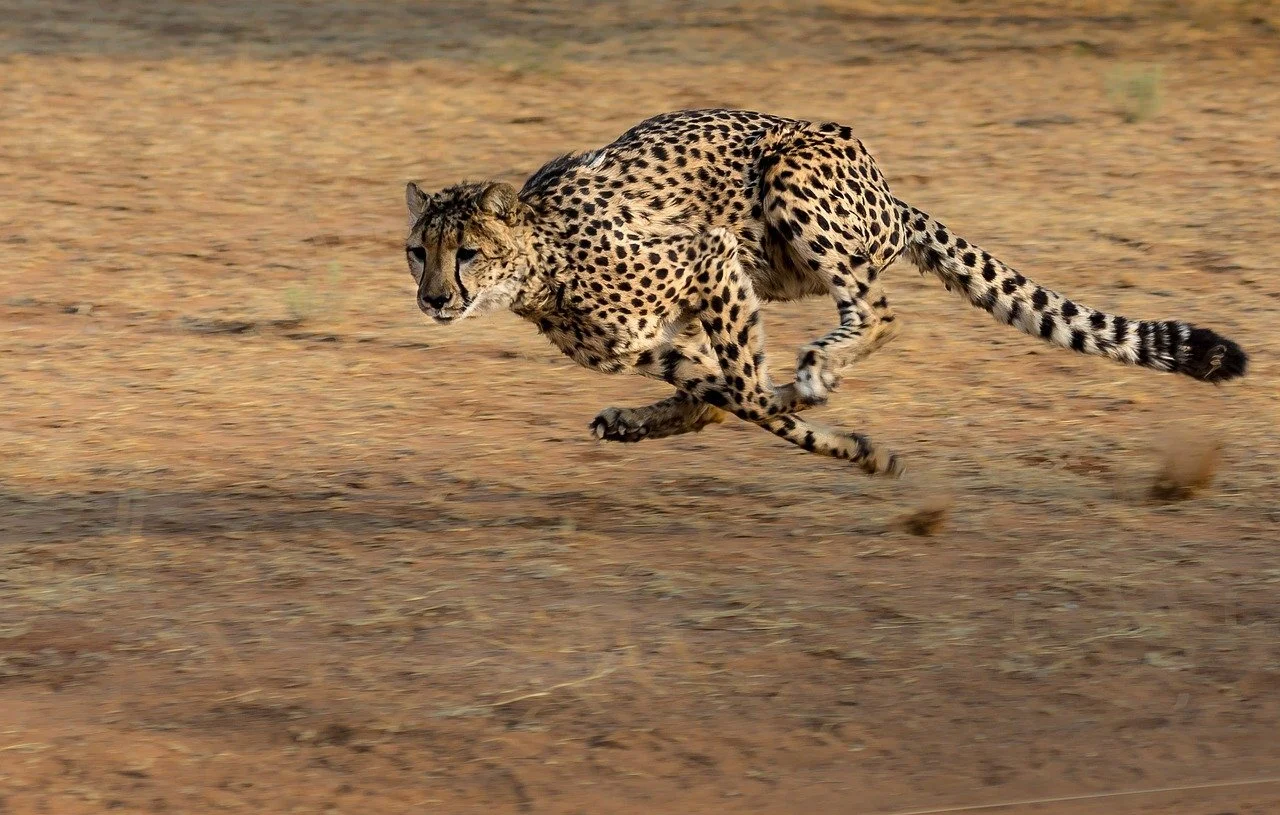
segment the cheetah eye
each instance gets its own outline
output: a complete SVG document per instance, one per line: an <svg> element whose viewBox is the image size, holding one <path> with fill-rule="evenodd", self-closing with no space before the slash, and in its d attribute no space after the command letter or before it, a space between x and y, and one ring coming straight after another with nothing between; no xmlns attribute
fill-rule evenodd
<svg viewBox="0 0 1280 815"><path fill-rule="evenodd" d="M426 254L424 246L415 246L413 247L408 247L406 250L411 258L420 263L425 263Z"/></svg>
<svg viewBox="0 0 1280 815"><path fill-rule="evenodd" d="M470 261L476 257L478 253L478 249L459 247L456 252L456 258L458 263L465 263Z"/></svg>

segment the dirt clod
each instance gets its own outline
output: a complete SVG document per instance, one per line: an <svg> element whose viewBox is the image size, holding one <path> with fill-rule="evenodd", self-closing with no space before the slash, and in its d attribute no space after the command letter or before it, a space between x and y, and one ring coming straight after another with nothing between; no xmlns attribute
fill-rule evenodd
<svg viewBox="0 0 1280 815"><path fill-rule="evenodd" d="M1190 498L1210 485L1220 461L1222 448L1220 442L1214 439L1198 438L1183 432L1170 440L1162 461L1153 481L1150 492L1153 498L1162 501L1178 501Z"/></svg>
<svg viewBox="0 0 1280 815"><path fill-rule="evenodd" d="M894 523L896 527L916 536L932 536L941 530L954 503L953 499L949 496L936 496L924 500L915 508L897 517Z"/></svg>

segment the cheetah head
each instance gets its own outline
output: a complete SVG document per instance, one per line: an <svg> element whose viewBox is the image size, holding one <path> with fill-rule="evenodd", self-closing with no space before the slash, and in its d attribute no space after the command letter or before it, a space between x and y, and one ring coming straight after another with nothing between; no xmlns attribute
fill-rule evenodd
<svg viewBox="0 0 1280 815"><path fill-rule="evenodd" d="M409 228L405 254L417 287L417 304L422 312L441 324L510 307L519 294L525 266L519 232L526 209L512 186L504 183L460 184L433 194L424 193L415 183L409 183L406 188Z"/></svg>

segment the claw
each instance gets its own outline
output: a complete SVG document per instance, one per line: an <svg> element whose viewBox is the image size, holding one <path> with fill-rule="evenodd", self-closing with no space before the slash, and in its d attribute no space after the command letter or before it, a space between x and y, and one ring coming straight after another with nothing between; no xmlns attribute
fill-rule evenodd
<svg viewBox="0 0 1280 815"><path fill-rule="evenodd" d="M643 422L635 422L633 417L628 417L629 410L617 408L609 408L600 412L589 426L594 437L600 440L624 442L632 442L641 440L648 436L649 430Z"/></svg>

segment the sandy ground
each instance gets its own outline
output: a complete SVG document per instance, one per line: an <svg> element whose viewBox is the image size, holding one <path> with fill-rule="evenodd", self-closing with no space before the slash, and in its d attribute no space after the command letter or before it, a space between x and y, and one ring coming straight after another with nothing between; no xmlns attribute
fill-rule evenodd
<svg viewBox="0 0 1280 815"><path fill-rule="evenodd" d="M297 2L0 2L0 813L452 813L896 812L1184 787L1001 809L1037 813L1278 813L1280 784L1204 786L1280 775L1280 407L1280 284L1274 273L1280 167L1280 15L1270 3L744 2ZM631 447L593 442L585 427L598 408L662 397L661 386L579 370L513 317L439 330L418 316L402 254L404 181L440 186L468 176L518 181L555 153L602 144L647 114L705 104L741 106L853 124L901 195L1049 285L1130 316L1191 318L1238 338L1255 360L1248 380L1219 389L1051 350L999 326L903 265L889 279L905 332L845 383L821 420L866 431L908 459L907 481L873 480L739 424ZM771 309L772 359L780 368L835 315L814 302ZM1221 445L1213 484L1184 501L1149 496L1165 455L1183 462ZM949 495L952 505L935 535L910 535L899 520ZM1114 88L1125 71L1139 82L1127 96Z"/></svg>

